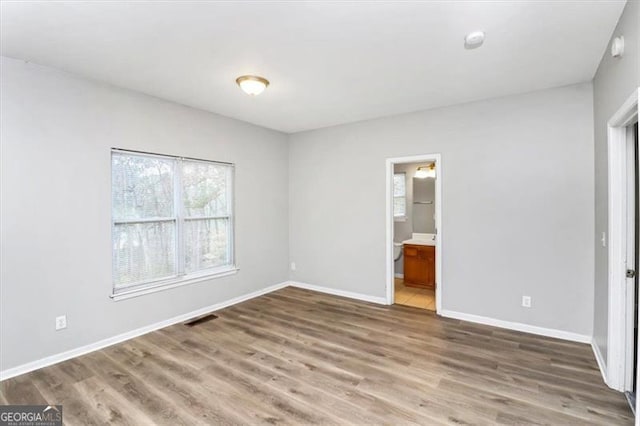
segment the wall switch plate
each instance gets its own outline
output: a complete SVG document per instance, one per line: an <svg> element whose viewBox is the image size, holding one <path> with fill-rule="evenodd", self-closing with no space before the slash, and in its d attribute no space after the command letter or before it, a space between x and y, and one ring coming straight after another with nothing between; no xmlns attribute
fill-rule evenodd
<svg viewBox="0 0 640 426"><path fill-rule="evenodd" d="M529 296L523 296L522 299L522 306L528 308L532 307L531 306L531 297Z"/></svg>
<svg viewBox="0 0 640 426"><path fill-rule="evenodd" d="M602 232L601 241L602 247L606 247L606 232Z"/></svg>
<svg viewBox="0 0 640 426"><path fill-rule="evenodd" d="M67 326L67 319L66 315L62 315L64 316L60 316L56 317L55 322L56 330L58 330L65 329Z"/></svg>
<svg viewBox="0 0 640 426"><path fill-rule="evenodd" d="M296 266L295 262L291 262L290 268L291 266L291 271L295 271L296 270Z"/></svg>

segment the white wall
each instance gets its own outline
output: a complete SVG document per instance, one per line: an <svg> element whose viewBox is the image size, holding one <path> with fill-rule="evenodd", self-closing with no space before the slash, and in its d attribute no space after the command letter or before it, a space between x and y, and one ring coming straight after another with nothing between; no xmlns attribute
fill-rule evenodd
<svg viewBox="0 0 640 426"><path fill-rule="evenodd" d="M2 57L1 104L1 190L0 371L104 339L291 279L378 297L385 297L385 158L439 152L443 161L443 309L591 335L593 307L593 128L591 84L584 84L358 123L287 136L249 124L79 78L48 68ZM236 245L239 274L118 302L111 301L110 198L110 147L124 148L232 162L236 164ZM54 332L54 317L67 314L69 329ZM519 306L522 294L533 296L533 307L527 311ZM297 262L297 271L288 273L288 260Z"/></svg>
<svg viewBox="0 0 640 426"><path fill-rule="evenodd" d="M286 281L288 277L288 144L286 135L248 124L150 97L77 78L59 71L2 57L1 104L1 167L2 189L1 224L0 371L81 346ZM110 147L117 147L236 163L236 253L240 272L235 275L117 302L111 301L110 194ZM68 315L68 329L54 332L54 317Z"/></svg>
<svg viewBox="0 0 640 426"><path fill-rule="evenodd" d="M593 228L594 222L593 119L592 86L587 83L577 85L295 134L290 137L290 254L298 269L290 274L292 280L379 297L385 297L385 158L434 153L442 153L443 309L527 324L591 336L593 321ZM521 295L531 295L533 302L531 309L521 308Z"/></svg>
<svg viewBox="0 0 640 426"><path fill-rule="evenodd" d="M610 118L640 85L640 71L639 66L640 56L638 40L640 36L638 29L640 25L640 1L628 1L611 38L623 35L625 39L625 55L621 58L613 58L607 49L604 54L593 82L594 88L594 123L595 145L595 230L593 238L595 246L595 276L594 339L606 363L607 354L608 319L608 248L601 245L602 232L608 232L608 192L607 123Z"/></svg>

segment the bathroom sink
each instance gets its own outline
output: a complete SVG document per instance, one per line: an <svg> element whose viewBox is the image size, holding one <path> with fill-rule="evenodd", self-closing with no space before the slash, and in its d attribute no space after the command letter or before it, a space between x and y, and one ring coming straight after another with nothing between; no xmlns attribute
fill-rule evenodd
<svg viewBox="0 0 640 426"><path fill-rule="evenodd" d="M432 246L436 246L436 237L435 239L436 234L418 233L413 233L412 238L407 240L402 241L402 244L421 245Z"/></svg>

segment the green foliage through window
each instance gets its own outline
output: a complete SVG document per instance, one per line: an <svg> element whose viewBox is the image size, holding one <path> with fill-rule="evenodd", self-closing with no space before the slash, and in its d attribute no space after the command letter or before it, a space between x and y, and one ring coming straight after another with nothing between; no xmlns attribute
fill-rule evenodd
<svg viewBox="0 0 640 426"><path fill-rule="evenodd" d="M232 166L227 164L114 150L112 156L113 277L114 289L118 290L232 265Z"/></svg>

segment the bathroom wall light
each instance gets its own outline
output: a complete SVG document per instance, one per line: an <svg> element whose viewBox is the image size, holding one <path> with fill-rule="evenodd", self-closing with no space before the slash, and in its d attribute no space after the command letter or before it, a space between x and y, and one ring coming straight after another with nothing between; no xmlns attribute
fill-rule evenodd
<svg viewBox="0 0 640 426"><path fill-rule="evenodd" d="M236 82L241 89L246 93L252 96L258 95L264 91L269 84L269 81L263 77L250 75L245 75L237 78Z"/></svg>
<svg viewBox="0 0 640 426"><path fill-rule="evenodd" d="M416 178L422 179L427 178L435 178L436 176L435 163L433 163L428 166L424 166L418 167L414 176Z"/></svg>
<svg viewBox="0 0 640 426"><path fill-rule="evenodd" d="M425 167L419 167L416 172L414 176L416 178L423 179L427 177L428 176L428 172Z"/></svg>

